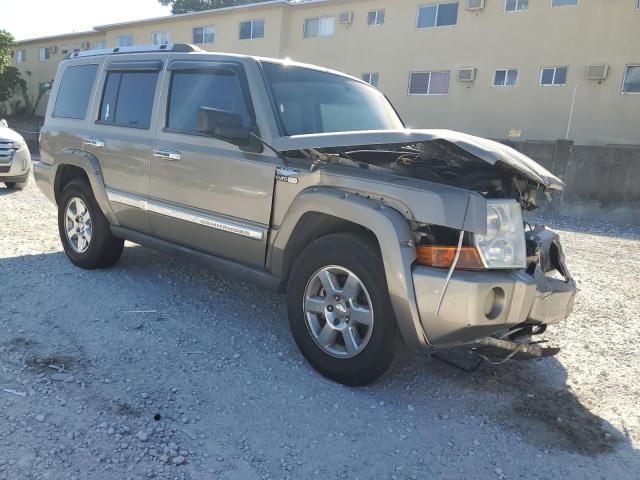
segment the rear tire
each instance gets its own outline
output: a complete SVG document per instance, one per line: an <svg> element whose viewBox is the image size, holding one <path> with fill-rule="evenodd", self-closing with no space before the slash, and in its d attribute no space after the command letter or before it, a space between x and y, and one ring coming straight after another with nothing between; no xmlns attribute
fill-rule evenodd
<svg viewBox="0 0 640 480"><path fill-rule="evenodd" d="M330 379L349 386L359 386L368 384L380 378L392 365L395 355L397 331L395 317L391 305L384 268L377 245L365 235L341 233L327 236L317 240L304 249L295 261L289 277L287 296L289 322L294 339L305 358L320 373Z"/></svg>
<svg viewBox="0 0 640 480"><path fill-rule="evenodd" d="M90 187L85 180L73 179L66 185L60 197L58 205L58 221L59 233L65 252L72 263L84 269L106 268L114 265L121 256L124 245L124 241L113 236L110 229L110 225L97 203Z"/></svg>

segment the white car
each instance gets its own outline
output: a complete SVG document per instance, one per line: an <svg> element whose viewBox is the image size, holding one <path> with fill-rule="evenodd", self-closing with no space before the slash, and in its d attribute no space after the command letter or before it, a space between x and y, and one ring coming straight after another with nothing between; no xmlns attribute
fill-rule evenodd
<svg viewBox="0 0 640 480"><path fill-rule="evenodd" d="M21 135L9 128L6 120L2 119L0 122L0 182L3 182L7 188L14 189L23 189L27 184L32 165L30 152L26 143Z"/></svg>

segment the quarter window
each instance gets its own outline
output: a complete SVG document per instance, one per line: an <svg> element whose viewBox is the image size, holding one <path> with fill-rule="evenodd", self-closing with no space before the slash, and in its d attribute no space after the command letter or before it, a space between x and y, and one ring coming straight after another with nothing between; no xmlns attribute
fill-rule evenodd
<svg viewBox="0 0 640 480"><path fill-rule="evenodd" d="M197 27L193 28L193 44L205 44L214 42L214 30L213 26L206 26L204 27Z"/></svg>
<svg viewBox="0 0 640 480"><path fill-rule="evenodd" d="M153 32L152 35L152 44L157 45L169 44L170 42L170 36L169 32L163 31L159 32Z"/></svg>
<svg viewBox="0 0 640 480"><path fill-rule="evenodd" d="M555 67L551 68L543 68L541 72L540 85L543 86L561 86L566 84L566 81L568 69L567 67Z"/></svg>
<svg viewBox="0 0 640 480"><path fill-rule="evenodd" d="M170 95L167 118L167 125L168 129L187 134L199 134L197 127L199 113L202 108L212 108L234 113L242 117L244 125L248 126L253 124L252 116L238 76L234 71L225 69L206 71L175 71L172 76Z"/></svg>
<svg viewBox="0 0 640 480"><path fill-rule="evenodd" d="M495 71L493 85L496 86L513 86L517 85L518 73L518 69L499 69Z"/></svg>
<svg viewBox="0 0 640 480"><path fill-rule="evenodd" d="M317 18L306 19L304 25L304 37L309 38L330 37L334 35L335 29L335 17L321 17Z"/></svg>
<svg viewBox="0 0 640 480"><path fill-rule="evenodd" d="M118 36L117 39L117 47L129 47L133 46L134 42L133 37L132 35L125 35L123 36Z"/></svg>
<svg viewBox="0 0 640 480"><path fill-rule="evenodd" d="M16 53L16 62L19 63L24 63L26 60L26 50L18 50Z"/></svg>
<svg viewBox="0 0 640 480"><path fill-rule="evenodd" d="M565 6L574 6L578 4L578 0L552 0L552 7Z"/></svg>
<svg viewBox="0 0 640 480"><path fill-rule="evenodd" d="M508 12L524 11L528 10L529 0L506 0L505 5L505 11Z"/></svg>
<svg viewBox="0 0 640 480"><path fill-rule="evenodd" d="M441 71L437 72L413 72L410 74L409 89L409 95L447 95L449 87L450 73L449 71Z"/></svg>
<svg viewBox="0 0 640 480"><path fill-rule="evenodd" d="M94 84L98 66L91 63L91 65L82 65L72 66L65 69L57 95L53 116L61 118L77 119L81 120L85 118L91 92Z"/></svg>
<svg viewBox="0 0 640 480"><path fill-rule="evenodd" d="M431 28L435 27L456 25L457 23L458 10L459 2L453 2L449 3L441 3L422 6L419 8L417 26L419 28Z"/></svg>
<svg viewBox="0 0 640 480"><path fill-rule="evenodd" d="M149 129L158 74L157 72L109 72L105 84L99 118L99 123L128 127Z"/></svg>
<svg viewBox="0 0 640 480"><path fill-rule="evenodd" d="M361 76L364 81L377 88L379 85L379 73L365 73Z"/></svg>
<svg viewBox="0 0 640 480"><path fill-rule="evenodd" d="M385 9L379 9L381 10L368 11L367 24L370 26L379 26L384 24L385 18Z"/></svg>
<svg viewBox="0 0 640 480"><path fill-rule="evenodd" d="M240 22L240 33L239 37L241 40L246 39L251 39L264 38L265 24L264 20L254 20L250 21Z"/></svg>
<svg viewBox="0 0 640 480"><path fill-rule="evenodd" d="M628 65L625 69L622 93L626 93L635 94L640 94L640 65Z"/></svg>

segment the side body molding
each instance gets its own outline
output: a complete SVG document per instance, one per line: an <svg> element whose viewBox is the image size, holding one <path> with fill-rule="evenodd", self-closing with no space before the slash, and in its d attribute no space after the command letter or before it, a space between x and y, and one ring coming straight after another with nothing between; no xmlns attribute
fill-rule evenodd
<svg viewBox="0 0 640 480"><path fill-rule="evenodd" d="M65 165L72 165L83 169L87 175L94 195L99 206L111 225L119 225L116 217L109 203L102 173L99 163L96 157L90 153L76 148L66 148L56 155L51 171L52 187L55 192L60 173L59 168ZM55 198L56 202L59 199Z"/></svg>
<svg viewBox="0 0 640 480"><path fill-rule="evenodd" d="M413 285L411 268L416 256L412 241L413 237L408 222L399 211L380 202L358 195L349 194L336 188L312 188L300 193L290 206L280 227L272 238L270 252L267 261L268 270L275 276L284 279L286 275L285 251L289 240L302 216L308 213L320 213L346 220L370 230L377 238L381 251L390 297L400 331L407 345L413 347L423 346L428 344L420 322Z"/></svg>

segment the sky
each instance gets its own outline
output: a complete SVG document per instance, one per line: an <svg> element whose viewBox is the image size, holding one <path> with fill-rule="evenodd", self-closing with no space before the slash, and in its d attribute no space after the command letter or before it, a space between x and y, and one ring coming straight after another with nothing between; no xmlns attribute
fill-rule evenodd
<svg viewBox="0 0 640 480"><path fill-rule="evenodd" d="M164 7L156 0L0 0L0 29L8 30L17 40L89 30L94 26L166 15L170 15L170 7Z"/></svg>

